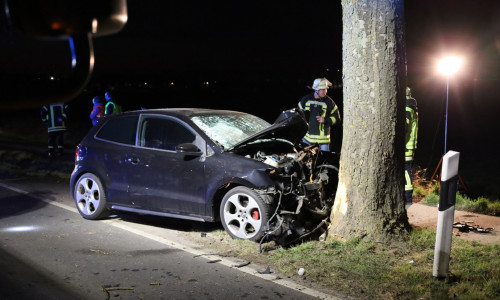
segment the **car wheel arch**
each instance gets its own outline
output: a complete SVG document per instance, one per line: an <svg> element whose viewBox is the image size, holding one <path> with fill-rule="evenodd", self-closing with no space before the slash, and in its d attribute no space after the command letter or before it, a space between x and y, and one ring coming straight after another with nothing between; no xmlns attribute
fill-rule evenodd
<svg viewBox="0 0 500 300"><path fill-rule="evenodd" d="M212 198L212 215L214 216L214 220L218 222L220 222L221 221L220 216L220 206L223 199L226 194L232 189L238 186L243 186L240 184L238 184L230 181L225 184L221 185L215 192Z"/></svg>

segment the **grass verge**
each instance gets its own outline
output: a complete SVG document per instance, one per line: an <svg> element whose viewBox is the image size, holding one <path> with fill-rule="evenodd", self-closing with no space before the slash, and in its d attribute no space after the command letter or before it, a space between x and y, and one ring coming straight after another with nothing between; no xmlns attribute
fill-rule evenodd
<svg viewBox="0 0 500 300"><path fill-rule="evenodd" d="M500 216L500 202L496 199L489 199L485 197L471 198L465 195L463 192L457 191L455 208L458 210L466 211L495 216ZM439 203L439 199L440 187L438 183L434 181L429 183L422 174L426 171L424 170L416 170L413 181L414 187L414 198L421 199L420 203L428 205L435 206Z"/></svg>
<svg viewBox="0 0 500 300"><path fill-rule="evenodd" d="M500 299L500 245L485 245L453 238L449 276L446 281L434 280L432 274L435 239L435 231L428 229L416 229L411 234L408 242L390 246L354 239L346 242L330 241L325 242L311 241L286 249L282 248L275 249L264 244L264 254L258 254L257 245L253 242L233 240L222 231L209 233L206 238L197 240L220 255L236 257L271 267L274 272L279 272L281 277L293 278L307 285L329 292L359 299ZM301 268L305 268L305 273L301 277L296 273Z"/></svg>

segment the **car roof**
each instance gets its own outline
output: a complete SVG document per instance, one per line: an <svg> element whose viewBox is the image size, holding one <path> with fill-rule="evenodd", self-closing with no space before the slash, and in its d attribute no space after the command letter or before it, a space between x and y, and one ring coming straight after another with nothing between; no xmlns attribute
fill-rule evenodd
<svg viewBox="0 0 500 300"><path fill-rule="evenodd" d="M132 111L125 112L122 114L137 114L141 113L142 114L146 113L159 114L190 117L194 115L228 114L247 114L247 113L235 111L227 110L208 109L204 108L159 108L157 109L148 109Z"/></svg>

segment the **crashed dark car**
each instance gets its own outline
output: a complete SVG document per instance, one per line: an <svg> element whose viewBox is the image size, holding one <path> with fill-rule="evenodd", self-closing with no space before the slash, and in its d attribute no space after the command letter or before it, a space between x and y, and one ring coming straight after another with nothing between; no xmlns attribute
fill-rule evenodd
<svg viewBox="0 0 500 300"><path fill-rule="evenodd" d="M283 112L272 125L253 115L236 111L201 109L155 109L128 112L104 117L97 125L91 129L76 149L75 164L70 183L71 194L82 217L86 219L102 219L114 210L199 221L220 222L231 237L261 242L270 241L285 245L323 231L327 222L337 182L337 170L332 153L320 151L319 146L301 144L301 139L308 128L300 113L293 110Z"/></svg>

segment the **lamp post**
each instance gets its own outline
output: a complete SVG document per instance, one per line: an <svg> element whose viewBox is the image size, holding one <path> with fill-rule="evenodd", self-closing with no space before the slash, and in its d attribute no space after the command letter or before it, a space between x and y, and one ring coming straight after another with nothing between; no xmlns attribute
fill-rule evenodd
<svg viewBox="0 0 500 300"><path fill-rule="evenodd" d="M446 153L447 149L447 134L448 112L449 86L450 76L454 74L459 69L462 64L462 59L458 57L445 57L438 63L438 71L446 76L447 80L446 91L446 113L444 151L444 155L442 159L443 164L441 169L440 200L438 208L438 219L436 233L436 238L433 271L433 278L445 278L448 273L451 249L453 225L458 178L459 153L452 151Z"/></svg>
<svg viewBox="0 0 500 300"><path fill-rule="evenodd" d="M446 154L447 148L447 135L448 113L449 86L450 76L457 72L461 66L463 61L462 58L454 56L449 56L441 59L438 64L438 72L446 76L447 81L446 88L446 104L445 123L445 127L444 150L444 154Z"/></svg>

